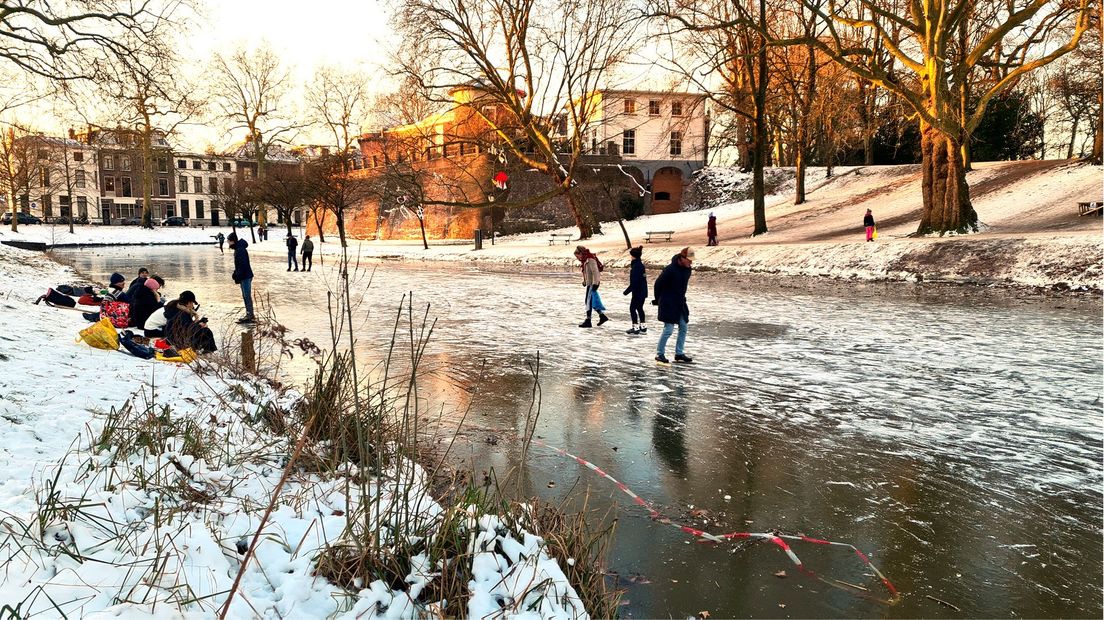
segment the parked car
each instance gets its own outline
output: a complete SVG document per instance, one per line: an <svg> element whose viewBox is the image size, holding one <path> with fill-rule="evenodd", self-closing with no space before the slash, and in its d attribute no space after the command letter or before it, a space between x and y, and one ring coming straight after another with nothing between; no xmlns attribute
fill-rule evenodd
<svg viewBox="0 0 1104 620"><path fill-rule="evenodd" d="M233 220L232 226L238 228L250 228L256 225L255 223L247 219L238 218Z"/></svg>
<svg viewBox="0 0 1104 620"><path fill-rule="evenodd" d="M187 220L180 216L172 216L164 218L161 222L161 226L180 227L188 225Z"/></svg>
<svg viewBox="0 0 1104 620"><path fill-rule="evenodd" d="M18 224L41 224L42 220L39 218L30 214L22 212L18 212L17 219ZM4 213L2 217L0 217L0 223L10 225L12 222L11 212L9 211Z"/></svg>
<svg viewBox="0 0 1104 620"><path fill-rule="evenodd" d="M89 224L89 219L85 216L77 216L73 218L72 223L84 225ZM70 218L67 216L62 216L55 219L54 224L67 225L70 223Z"/></svg>
<svg viewBox="0 0 1104 620"><path fill-rule="evenodd" d="M123 226L141 225L141 216L137 217L131 217L121 218L119 223Z"/></svg>

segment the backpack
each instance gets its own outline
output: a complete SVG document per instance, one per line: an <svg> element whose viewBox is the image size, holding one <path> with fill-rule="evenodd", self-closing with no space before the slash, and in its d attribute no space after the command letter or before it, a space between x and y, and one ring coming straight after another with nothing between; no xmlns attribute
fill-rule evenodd
<svg viewBox="0 0 1104 620"><path fill-rule="evenodd" d="M141 359L150 359L155 356L155 352L151 347L143 345L134 341L132 332L128 331L124 332L120 341L124 348L133 355Z"/></svg>
<svg viewBox="0 0 1104 620"><path fill-rule="evenodd" d="M43 298L47 305L61 307L73 308L76 304L76 302L73 298L58 291L52 288L49 288Z"/></svg>
<svg viewBox="0 0 1104 620"><path fill-rule="evenodd" d="M82 294L78 300L77 303L81 305L99 305L103 300L99 297L93 294Z"/></svg>
<svg viewBox="0 0 1104 620"><path fill-rule="evenodd" d="M604 270L604 265L601 260L596 256L598 255L594 255L594 258L599 272L603 272Z"/></svg>
<svg viewBox="0 0 1104 620"><path fill-rule="evenodd" d="M106 300L101 303L100 315L109 319L116 328L126 328L129 323L129 309L130 305L128 303L119 301Z"/></svg>

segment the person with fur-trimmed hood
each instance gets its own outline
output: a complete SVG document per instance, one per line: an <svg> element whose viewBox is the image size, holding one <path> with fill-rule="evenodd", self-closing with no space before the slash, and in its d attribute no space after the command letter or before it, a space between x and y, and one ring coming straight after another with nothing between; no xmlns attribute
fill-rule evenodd
<svg viewBox="0 0 1104 620"><path fill-rule="evenodd" d="M646 333L647 329L645 324L644 305L648 291L648 285L645 273L645 267L642 261L642 245L630 249L629 253L632 258L630 266L629 285L624 291L624 295L631 295L630 302L630 315L632 322L632 326L626 333L633 335Z"/></svg>
<svg viewBox="0 0 1104 620"><path fill-rule="evenodd" d="M675 352L675 362L691 363L693 359L685 354L684 346L688 329L689 313L686 297L688 285L692 272L692 265L695 254L692 248L686 247L672 257L671 262L654 282L654 295L653 304L658 306L658 318L665 324L657 346L656 361L663 364L671 363L665 355L667 342L677 324L678 330Z"/></svg>
<svg viewBox="0 0 1104 620"><path fill-rule="evenodd" d="M603 267L597 256L584 246L577 246L574 255L580 262L583 276L583 283L586 290L585 297L586 319L578 326L582 328L592 328L592 312L596 310L599 316L598 326L600 326L609 320L604 313L606 309L599 295L598 290L600 283L600 275Z"/></svg>

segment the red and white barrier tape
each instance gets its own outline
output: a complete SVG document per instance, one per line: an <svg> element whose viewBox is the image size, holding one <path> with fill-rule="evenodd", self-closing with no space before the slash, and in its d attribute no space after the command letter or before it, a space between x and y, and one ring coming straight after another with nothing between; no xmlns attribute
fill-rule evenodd
<svg viewBox="0 0 1104 620"><path fill-rule="evenodd" d="M616 479L594 464L561 448L550 445L539 439L533 438L532 443L555 452L562 456L573 460L614 484L636 504L648 511L650 518L660 523L674 527L686 533L706 541L717 543L723 543L727 541L754 539L769 541L781 549L798 569L831 586L847 590L839 585L825 580L806 567L786 541L793 540L814 544L836 546L850 548L880 580L892 597L888 600L875 599L883 603L892 604L897 602L900 596L895 587L871 561L867 556L852 544L824 540L801 535L792 535L773 532L766 533L744 532L735 532L717 535L689 526L677 523L662 515L653 504L631 490L628 486Z"/></svg>

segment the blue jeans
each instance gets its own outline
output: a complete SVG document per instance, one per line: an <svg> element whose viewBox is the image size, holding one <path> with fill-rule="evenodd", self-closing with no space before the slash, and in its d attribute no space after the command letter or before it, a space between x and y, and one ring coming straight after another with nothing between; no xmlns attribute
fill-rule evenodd
<svg viewBox="0 0 1104 620"><path fill-rule="evenodd" d="M295 251L289 248L288 253L288 269L290 270L294 264L295 269L298 270L299 266Z"/></svg>
<svg viewBox="0 0 1104 620"><path fill-rule="evenodd" d="M241 281L240 285L245 306L247 316L251 317L254 316L253 300L252 299L251 290L252 278L248 278Z"/></svg>
<svg viewBox="0 0 1104 620"><path fill-rule="evenodd" d="M586 294L586 300L587 318L590 318L593 310L597 310L602 315L606 310L599 294L598 290L592 288L588 288Z"/></svg>
<svg viewBox="0 0 1104 620"><path fill-rule="evenodd" d="M685 353L684 348L688 327L688 323L686 319L680 317L678 324L678 332L675 351L676 355L682 355ZM659 340L657 349L658 355L665 356L666 347L668 340L672 333L676 325L675 323L665 323Z"/></svg>

